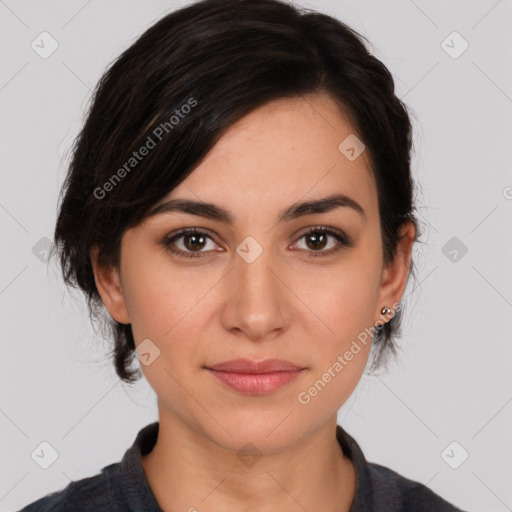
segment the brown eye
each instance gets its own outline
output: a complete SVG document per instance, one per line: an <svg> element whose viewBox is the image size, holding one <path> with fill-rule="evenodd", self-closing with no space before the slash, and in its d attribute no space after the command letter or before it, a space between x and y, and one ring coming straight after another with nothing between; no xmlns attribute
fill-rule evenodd
<svg viewBox="0 0 512 512"><path fill-rule="evenodd" d="M212 251L221 251L210 235L200 230L193 228L187 228L163 239L160 243L168 250L179 257L188 258L198 258L206 256ZM352 247L354 245L353 241L342 232L335 231L331 228L321 227L313 227L298 238L305 241L305 246L301 247L297 243L298 248L306 253L308 257L328 256L333 254L344 248Z"/></svg>
<svg viewBox="0 0 512 512"><path fill-rule="evenodd" d="M354 245L352 241L345 235L341 232L336 231L322 227L312 227L298 239L300 240L304 239L305 243L304 242L305 247L300 247L298 243L299 249L304 249L309 257L328 256L337 252L343 247L348 248Z"/></svg>
<svg viewBox="0 0 512 512"><path fill-rule="evenodd" d="M187 250L196 251L202 249L205 244L206 237L201 234L188 234L182 236L184 241L183 244Z"/></svg>
<svg viewBox="0 0 512 512"><path fill-rule="evenodd" d="M328 238L329 236L325 233L313 232L305 236L307 246L312 249L316 250L317 249L323 249L326 247Z"/></svg>
<svg viewBox="0 0 512 512"><path fill-rule="evenodd" d="M181 257L187 258L202 257L207 250L215 250L216 245L208 234L193 228L188 228L190 229L183 230L170 237L165 237L161 244L171 252ZM207 247L209 241L211 241L210 247ZM206 248L206 251L202 250Z"/></svg>

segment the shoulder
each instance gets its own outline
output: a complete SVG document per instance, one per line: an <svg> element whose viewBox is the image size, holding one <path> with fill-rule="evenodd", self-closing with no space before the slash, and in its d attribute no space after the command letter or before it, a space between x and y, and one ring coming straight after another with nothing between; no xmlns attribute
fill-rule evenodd
<svg viewBox="0 0 512 512"><path fill-rule="evenodd" d="M421 483L407 478L389 468L376 463L368 462L357 441L339 425L337 425L337 437L344 453L352 460L356 470L356 491L351 512L383 511L390 512L465 512L446 500Z"/></svg>
<svg viewBox="0 0 512 512"><path fill-rule="evenodd" d="M433 510L437 512L464 512L432 491L424 485L416 481L411 480L384 466L373 463L368 463L368 469L372 483L374 499L379 506L387 506L386 510L396 510L402 512L429 512Z"/></svg>
<svg viewBox="0 0 512 512"><path fill-rule="evenodd" d="M146 479L141 462L141 455L149 452L155 444L158 432L158 422L153 422L139 431L132 446L127 450L121 460L103 467L98 474L75 481L70 482L66 487L58 491L48 494L25 506L20 512L125 512L129 509L161 512Z"/></svg>
<svg viewBox="0 0 512 512"><path fill-rule="evenodd" d="M118 462L102 469L102 473L96 475L71 482L61 490L53 492L25 506L20 512L82 512L105 511L114 512L121 509L113 508L113 504L119 503L118 490Z"/></svg>

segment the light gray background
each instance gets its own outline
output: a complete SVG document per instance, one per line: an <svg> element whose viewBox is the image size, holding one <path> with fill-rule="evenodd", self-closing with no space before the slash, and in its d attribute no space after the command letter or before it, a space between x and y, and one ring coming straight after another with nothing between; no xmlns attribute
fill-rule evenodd
<svg viewBox="0 0 512 512"><path fill-rule="evenodd" d="M384 374L364 378L340 412L338 421L359 441L368 460L378 462L423 483L467 511L512 511L512 427L511 342L512 284L511 258L512 176L511 172L512 78L510 59L512 44L512 1L318 0L300 4L332 14L370 38L376 54L394 73L398 94L416 112L414 173L421 183L419 203L425 243L414 250L419 272L415 290L412 281L406 292L401 359ZM55 267L44 264L44 237L52 238L59 189L64 177L71 144L79 129L91 91L108 64L163 14L189 2L179 1L0 1L1 51L0 89L1 169L0 206L1 245L0 298L2 341L0 404L0 510L12 511L75 480L98 473L103 466L119 461L141 427L157 419L155 395L144 379L132 389L122 387L105 355L109 345L94 335L81 296L68 294ZM31 453L44 440L58 451L57 461L45 471L32 460ZM49 32L60 46L51 56L43 60L30 46L43 30ZM440 455L453 440L459 444L449 455L456 461L464 448L470 456L458 469L452 469ZM454 262L442 250L454 236L469 249ZM454 59L445 50L447 44L454 53L462 48L460 39L445 39L455 30L469 43L469 49Z"/></svg>

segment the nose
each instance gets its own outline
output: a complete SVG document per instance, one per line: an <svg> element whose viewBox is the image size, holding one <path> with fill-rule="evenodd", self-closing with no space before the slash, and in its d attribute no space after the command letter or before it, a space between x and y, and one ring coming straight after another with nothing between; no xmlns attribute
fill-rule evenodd
<svg viewBox="0 0 512 512"><path fill-rule="evenodd" d="M224 328L229 331L254 341L260 341L274 338L287 328L290 318L288 302L290 291L287 289L281 267L276 264L272 259L270 250L266 250L255 260L249 263L237 254L233 263L234 267L229 273L225 284L226 290L225 300L221 317Z"/></svg>

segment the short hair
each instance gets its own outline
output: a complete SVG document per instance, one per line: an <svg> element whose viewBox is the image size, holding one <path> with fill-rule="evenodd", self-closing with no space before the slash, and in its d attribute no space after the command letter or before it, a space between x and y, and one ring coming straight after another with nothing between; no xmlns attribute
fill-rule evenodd
<svg viewBox="0 0 512 512"><path fill-rule="evenodd" d="M131 367L136 349L131 326L119 323L107 315L96 286L90 258L90 247L99 246L98 264L119 267L122 233L143 221L154 206L190 174L232 124L255 109L273 100L325 92L341 106L369 154L372 172L377 185L384 263L393 261L400 237L399 228L406 220L415 223L417 240L419 233L413 200L414 188L410 170L411 124L406 105L395 95L393 78L386 66L366 49L367 39L336 18L280 0L201 0L170 13L149 28L108 67L96 86L83 126L74 143L66 178L61 190L54 242L65 283L71 287L77 287L85 294L91 320L98 320L113 341L112 357L117 375L130 384L141 377L140 369ZM394 340L401 322L402 309L400 305L391 320L375 329L373 370L381 364L387 352L397 353ZM154 145L145 157L131 160L131 155L145 144L150 145L150 138ZM415 271L411 258L409 275Z"/></svg>

